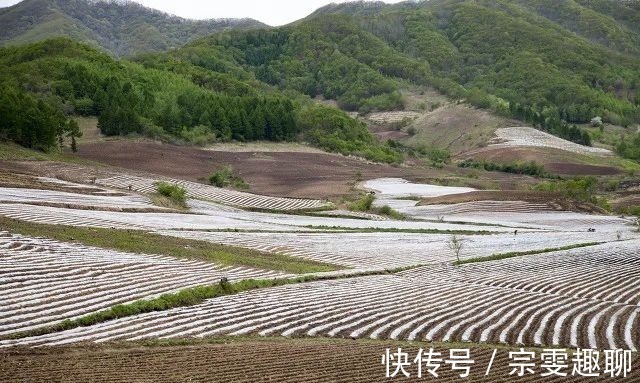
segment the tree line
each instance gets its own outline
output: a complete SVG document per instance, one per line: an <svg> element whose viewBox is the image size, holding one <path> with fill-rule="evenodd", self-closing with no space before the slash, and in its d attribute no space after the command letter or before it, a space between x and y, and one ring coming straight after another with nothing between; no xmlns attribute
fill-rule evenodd
<svg viewBox="0 0 640 383"><path fill-rule="evenodd" d="M215 72L178 57L164 55L146 56L136 61L113 59L86 45L68 39L60 38L40 43L0 49L0 84L2 88L1 126L0 139L12 140L26 146L43 150L55 146L68 137L75 149L75 139L80 133L76 123L70 118L74 115L98 116L98 128L106 135L144 135L171 141L180 140L200 144L216 141L236 140L241 141L261 140L284 141L303 139L331 151L361 155L371 160L391 162L400 160L399 154L375 140L363 124L352 119L338 109L320 106L298 93L279 91L265 86L238 67ZM336 122L335 126L328 127L326 121Z"/></svg>

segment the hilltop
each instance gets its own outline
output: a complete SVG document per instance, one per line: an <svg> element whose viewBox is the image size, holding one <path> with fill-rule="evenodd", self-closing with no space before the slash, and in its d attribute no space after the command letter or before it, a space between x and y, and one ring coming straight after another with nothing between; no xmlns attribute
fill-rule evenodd
<svg viewBox="0 0 640 383"><path fill-rule="evenodd" d="M178 47L194 39L213 33L234 28L247 29L267 26L253 19L219 19L199 21L185 19L151 9L130 1L57 0L25 0L11 7L0 9L0 24L4 25L0 32L0 45L31 43L54 37L64 36L89 42L116 56L127 56L147 52L163 51Z"/></svg>

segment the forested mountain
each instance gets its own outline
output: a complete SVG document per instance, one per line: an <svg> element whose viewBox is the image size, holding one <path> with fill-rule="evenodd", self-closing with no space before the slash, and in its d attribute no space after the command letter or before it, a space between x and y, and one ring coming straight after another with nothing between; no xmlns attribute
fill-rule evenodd
<svg viewBox="0 0 640 383"><path fill-rule="evenodd" d="M364 124L348 117L343 111L315 104L301 94L281 92L255 79L252 74L230 64L224 67L224 73L210 70L167 55L153 55L140 58L140 63L115 59L87 45L65 38L58 38L19 47L0 48L0 140L11 140L24 146L44 150L67 138L78 137L78 128L69 115L98 115L98 126L105 135L121 135L138 134L166 140L179 140L199 144L216 141L240 140L261 140L282 141L300 138L325 149L346 154L357 154L373 160L391 162L399 160L399 153L377 143ZM215 58L211 63L223 61Z"/></svg>
<svg viewBox="0 0 640 383"><path fill-rule="evenodd" d="M466 96L479 105L511 109L511 113L538 123L555 116L570 122L584 122L597 115L615 123L627 124L639 121L640 84L640 2L605 0L432 0L424 2L407 2L394 5L359 3L332 5L317 11L312 19L333 18L337 15L347 15L349 20L382 40L396 51L429 66L431 83L452 96Z"/></svg>
<svg viewBox="0 0 640 383"><path fill-rule="evenodd" d="M0 44L17 44L34 42L53 37L64 36L89 42L117 56L126 56L144 52L163 51L178 47L194 39L216 32L234 28L245 29L267 26L257 21L250 19L226 19L199 21L187 20L144 7L134 2L122 0L25 0L13 6L0 9Z"/></svg>
<svg viewBox="0 0 640 383"><path fill-rule="evenodd" d="M55 50L43 44L0 51L0 68L6 74L4 82L29 95L63 109L65 113L84 113L100 115L104 133L115 134L139 133L194 137L212 134L219 139L291 139L301 135L320 146L345 153L366 152L369 158L398 159L387 147L372 149L372 140L358 124L333 109L313 106L309 99L318 96L336 100L341 109L363 113L379 110L403 109L404 103L400 90L413 86L431 86L452 97L509 117L515 117L561 137L589 145L591 136L573 124L586 123L598 116L606 122L629 127L620 139L619 153L640 160L640 139L633 127L640 123L640 2L605 0L433 0L392 4L364 2L330 5L299 21L279 28L222 31L193 41L169 52L140 55L131 60L114 61L92 49L63 40L55 40ZM276 128L263 122L269 113L281 117ZM333 115L337 130L323 122L322 115ZM118 116L112 110L129 110ZM114 101L118 108L104 108ZM126 94L136 95L132 103ZM98 3L101 8L115 5Z"/></svg>
<svg viewBox="0 0 640 383"><path fill-rule="evenodd" d="M397 91L407 83L430 85L455 99L464 99L477 106L526 121L559 136L588 145L591 137L571 125L588 122L598 116L613 124L627 126L640 122L640 35L636 21L640 15L638 1L538 0L433 0L421 2L406 2L393 5L365 2L328 5L305 19L278 29L220 33L197 41L182 49L215 52L256 74L258 79L283 89L292 89L312 96L319 95L336 99L343 109L363 111L403 108Z"/></svg>

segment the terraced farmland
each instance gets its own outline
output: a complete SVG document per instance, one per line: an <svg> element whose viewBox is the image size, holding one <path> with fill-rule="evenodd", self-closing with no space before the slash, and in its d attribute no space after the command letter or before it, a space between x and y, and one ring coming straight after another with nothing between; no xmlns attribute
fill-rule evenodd
<svg viewBox="0 0 640 383"><path fill-rule="evenodd" d="M155 338L203 337L224 335L317 336L436 341L466 341L534 345L551 345L590 348L622 348L636 350L640 342L640 312L639 291L640 255L637 251L640 241L635 240L575 250L444 269L428 267L395 275L375 276L285 286L212 299L201 305L119 319L99 325L16 341L24 345L52 345L88 341L137 340Z"/></svg>
<svg viewBox="0 0 640 383"><path fill-rule="evenodd" d="M473 192L477 189L466 187L454 187L434 185L420 184L413 183L399 178L383 178L368 181L361 183L361 188L373 191L384 197L393 197L397 198L410 197L433 197L454 194Z"/></svg>
<svg viewBox="0 0 640 383"><path fill-rule="evenodd" d="M42 206L27 204L0 204L0 215L11 218L23 220L31 222L47 224L54 224L72 226L84 226L102 228L133 229L142 229L142 227L133 223L126 223L99 217L97 212L85 210L69 209L60 209L52 207Z"/></svg>
<svg viewBox="0 0 640 383"><path fill-rule="evenodd" d="M115 227L144 228L148 230L184 229L191 230L234 230L309 231L311 227L340 227L355 229L445 230L492 231L499 232L505 229L500 227L466 225L462 227L458 224L430 222L394 221L386 220L377 222L373 220L286 214L269 214L238 210L212 203L208 204L193 199L187 203L195 208L188 214L169 212L138 212L77 209L16 203L0 204L0 215L41 223L58 223L67 222L74 225L92 227Z"/></svg>
<svg viewBox="0 0 640 383"><path fill-rule="evenodd" d="M489 147L546 147L559 149L576 153L583 154L612 155L611 151L606 149L590 147L571 142L533 128L527 127L512 127L508 128L498 128L495 133L496 137L493 142Z"/></svg>
<svg viewBox="0 0 640 383"><path fill-rule="evenodd" d="M57 354L46 351L24 351L20 346L60 346L86 342L97 343L207 339L221 337L248 338L257 343L246 355L251 355L266 342L271 353L295 343L299 354L307 350L305 341L291 338L353 338L352 344L371 354L370 344L391 344L395 341L501 343L506 345L639 349L640 338L640 235L628 218L562 211L543 202L483 200L450 204L420 205L418 198L467 193L475 189L416 184L397 179L370 180L361 186L376 191L376 207L386 203L410 218L402 221L371 214L335 210L307 215L249 211L253 209L286 210L316 209L326 205L320 201L259 196L178 181L189 190L188 213L155 208L141 193L153 193L153 177L123 176L97 177L97 186L65 182L48 190L0 188L0 215L28 222L95 228L133 229L170 240L199 240L206 246L230 245L289 259L308 260L341 266L346 269L324 272L325 279L266 288L212 298L198 304L128 316L38 336L7 339L18 332L37 329L128 302L196 286L215 284L223 277L235 280L293 277L281 272L180 259L170 256L136 254L13 234L8 227L0 231L0 350L0 361L5 365L21 364L22 368L0 370L0 379L36 381L46 373L51 377L75 367L56 363ZM146 349L125 368L135 368L137 363L177 363L193 355L172 345L165 349ZM295 365L313 373L322 382L328 376L314 369L327 349L312 343L308 356L298 356ZM103 359L103 368L110 369L111 355L127 355L127 351L113 351L107 344L77 358L77 367ZM302 381L299 371L281 376L270 353L255 363L265 378ZM220 369L229 362L217 358L215 367L197 372L241 382L248 376ZM350 381L379 381L384 372L352 359L363 371ZM503 366L492 379L478 375L476 381L511 381ZM95 381L107 371L100 368L76 376ZM115 380L155 374L143 368L137 373L111 376ZM453 236L463 244L458 255L450 246ZM378 366L383 349L377 349L374 366ZM243 347L226 346L232 355ZM453 267L458 257L466 263Z"/></svg>
<svg viewBox="0 0 640 383"><path fill-rule="evenodd" d="M416 184L400 179L389 178L372 180L360 184L360 188L375 191L377 197L373 205L377 207L388 206L395 209L406 216L416 220L436 221L442 223L448 222L474 224L488 224L519 229L523 228L562 231L580 231L596 228L600 231L614 232L619 231L628 231L628 226L633 225L633 218L622 218L605 215L581 213L566 211L559 211L556 203L550 199L545 202L508 201L485 199L476 201L442 204L423 204L419 199L475 193L474 189L466 188Z"/></svg>
<svg viewBox="0 0 640 383"><path fill-rule="evenodd" d="M72 193L59 191L19 188L0 188L0 203L19 203L59 207L68 207L86 209L90 209L124 211L160 211L167 210L153 206L148 198L137 195L92 195Z"/></svg>
<svg viewBox="0 0 640 383"><path fill-rule="evenodd" d="M211 242L300 257L320 261L344 265L355 268L370 269L393 268L453 261L455 257L448 246L452 235L446 234L402 233L388 232L365 232L273 233L253 233L249 236L245 233L223 232L171 231L159 231L163 234L185 238L205 240ZM460 255L462 259L487 256L500 253L562 247L600 241L616 240L616 233L601 232L591 233L585 231L564 233L552 232L525 232L514 235L511 231L507 234L477 235L459 235L465 246Z"/></svg>
<svg viewBox="0 0 640 383"><path fill-rule="evenodd" d="M39 238L29 238L0 231L0 280L2 287L0 298L0 337L14 333L48 325L110 307L114 305L194 286L217 283L222 276L233 280L251 278L265 278L284 277L283 273L240 267L225 267L199 261L181 260L171 257L132 254L60 242Z"/></svg>
<svg viewBox="0 0 640 383"><path fill-rule="evenodd" d="M122 189L130 189L137 192L144 193L150 193L155 192L155 183L158 181L163 181L179 185L185 188L189 197L213 201L244 208L249 208L269 210L306 210L321 209L328 206L326 202L317 200L286 198L265 196L230 190L188 181L164 178L154 179L140 177L127 175L116 175L111 177L98 179L95 182L100 185Z"/></svg>
<svg viewBox="0 0 640 383"><path fill-rule="evenodd" d="M548 204L542 203L533 203L522 201L496 201L484 200L480 201L466 202L454 204L425 206L421 207L422 212L434 215L451 215L467 213L484 212L515 213L525 213L548 212L555 211Z"/></svg>

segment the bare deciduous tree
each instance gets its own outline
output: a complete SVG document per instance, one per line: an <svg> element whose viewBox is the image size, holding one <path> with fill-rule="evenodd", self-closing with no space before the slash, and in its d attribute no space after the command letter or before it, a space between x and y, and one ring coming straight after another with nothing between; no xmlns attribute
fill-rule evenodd
<svg viewBox="0 0 640 383"><path fill-rule="evenodd" d="M462 239L458 238L456 235L453 235L450 240L448 245L449 247L454 253L456 255L457 263L460 263L460 253L463 247L463 244Z"/></svg>

